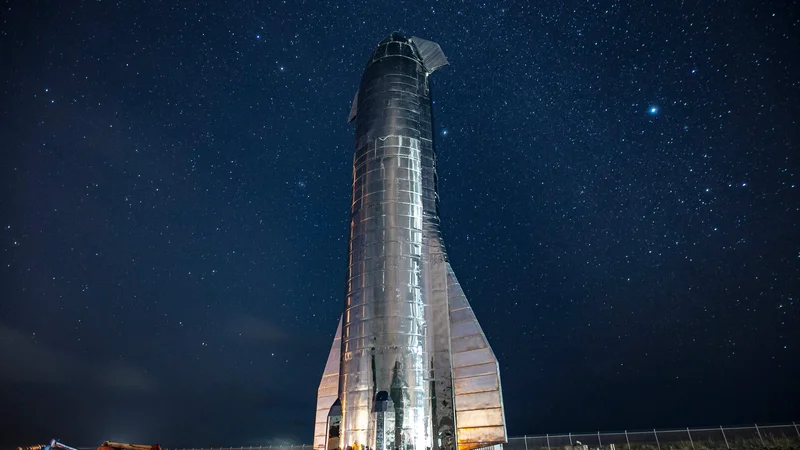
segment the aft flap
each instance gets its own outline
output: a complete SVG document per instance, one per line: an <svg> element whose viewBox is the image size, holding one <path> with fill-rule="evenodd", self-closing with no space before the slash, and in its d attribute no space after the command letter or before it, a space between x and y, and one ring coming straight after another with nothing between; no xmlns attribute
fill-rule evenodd
<svg viewBox="0 0 800 450"><path fill-rule="evenodd" d="M419 52L426 70L430 73L434 72L437 69L449 64L449 63L438 43L417 37L411 37Z"/></svg>
<svg viewBox="0 0 800 450"><path fill-rule="evenodd" d="M357 114L358 92L356 92L352 103L350 112L348 118L348 123L352 122L355 119L357 115Z"/></svg>
<svg viewBox="0 0 800 450"><path fill-rule="evenodd" d="M313 446L315 450L325 450L327 442L327 423L328 415L332 407L338 398L341 346L341 339L342 319L341 316L339 322L320 384L318 390Z"/></svg>
<svg viewBox="0 0 800 450"><path fill-rule="evenodd" d="M454 384L458 450L471 450L507 442L502 393L498 363L494 354L448 261L447 266L447 289L450 313L452 364Z"/></svg>

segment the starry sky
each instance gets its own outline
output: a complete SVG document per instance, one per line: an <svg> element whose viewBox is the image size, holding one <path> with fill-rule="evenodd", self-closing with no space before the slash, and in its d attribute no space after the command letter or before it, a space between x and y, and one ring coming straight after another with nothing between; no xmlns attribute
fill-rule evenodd
<svg viewBox="0 0 800 450"><path fill-rule="evenodd" d="M97 445L105 439L179 446L311 443L316 391L343 302L354 130L345 122L365 63L376 43L394 29L440 43L451 64L433 75L443 232L452 264L500 361L510 435L800 420L800 155L800 87L798 65L800 10L796 1L471 1L414 2L406 0L222 1L6 1L0 19L1 274L0 331L0 410L4 410L0 445L29 445L57 437L72 445Z"/></svg>

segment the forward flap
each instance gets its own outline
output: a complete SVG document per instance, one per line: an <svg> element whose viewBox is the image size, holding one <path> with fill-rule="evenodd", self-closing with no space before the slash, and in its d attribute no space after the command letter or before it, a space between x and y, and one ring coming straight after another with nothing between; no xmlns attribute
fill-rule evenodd
<svg viewBox="0 0 800 450"><path fill-rule="evenodd" d="M426 70L430 73L434 72L437 69L449 64L449 63L441 48L437 43L417 37L411 37L419 52Z"/></svg>
<svg viewBox="0 0 800 450"><path fill-rule="evenodd" d="M356 93L353 100L348 118L348 123L352 122L356 117L357 115L358 91Z"/></svg>

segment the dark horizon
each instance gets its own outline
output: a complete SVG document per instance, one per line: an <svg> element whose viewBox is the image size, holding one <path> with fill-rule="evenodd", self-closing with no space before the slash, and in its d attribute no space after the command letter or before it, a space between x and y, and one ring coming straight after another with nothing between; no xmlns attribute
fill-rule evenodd
<svg viewBox="0 0 800 450"><path fill-rule="evenodd" d="M442 227L450 260L499 362L509 435L793 422L800 420L800 207L800 90L798 82L800 8L777 2L669 4L564 1L539 5L516 2L331 2L144 3L69 0L58 4L9 1L0 24L2 179L2 301L0 307L0 411L11 412L0 427L0 446L33 445L57 437L70 446L113 441L196 447L312 441L316 391L341 310L346 274L354 131L346 122L359 78L376 43L394 30L439 42L451 64L431 77Z"/></svg>

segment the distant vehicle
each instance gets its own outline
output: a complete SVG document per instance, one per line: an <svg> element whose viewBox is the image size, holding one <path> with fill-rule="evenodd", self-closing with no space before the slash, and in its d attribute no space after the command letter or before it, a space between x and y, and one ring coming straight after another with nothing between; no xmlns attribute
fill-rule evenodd
<svg viewBox="0 0 800 450"><path fill-rule="evenodd" d="M134 444L113 442L111 441L106 441L96 450L162 450L161 444L150 445Z"/></svg>

